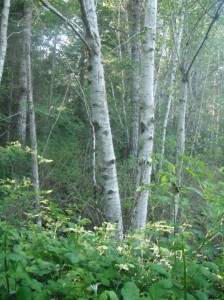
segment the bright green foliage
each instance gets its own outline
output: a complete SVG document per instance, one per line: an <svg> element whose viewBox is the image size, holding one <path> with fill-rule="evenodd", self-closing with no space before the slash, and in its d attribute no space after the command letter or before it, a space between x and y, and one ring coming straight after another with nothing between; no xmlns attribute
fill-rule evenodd
<svg viewBox="0 0 224 300"><path fill-rule="evenodd" d="M119 244L112 238L114 227L106 223L101 227L91 231L84 229L89 220L74 220L70 217L66 217L55 206L47 205L47 201L45 207L48 211L43 220L46 227L41 230L35 225L26 221L21 228L16 228L5 222L0 223L0 271L0 289L1 299L44 299L84 299L115 300L121 299L128 300L146 300L161 299L221 299L224 282L223 273L224 269L221 253L214 253L208 249L201 255L202 247L199 251L197 246L204 242L204 239L197 238L197 243L192 243L193 231L185 229L182 235L170 235L169 239L164 237L160 227L153 223L144 234L130 234L122 244ZM184 292L186 287L186 297Z"/></svg>

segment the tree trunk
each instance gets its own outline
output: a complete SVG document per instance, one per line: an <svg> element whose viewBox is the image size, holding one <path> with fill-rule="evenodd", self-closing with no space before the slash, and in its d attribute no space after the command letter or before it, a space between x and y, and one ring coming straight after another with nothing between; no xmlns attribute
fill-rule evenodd
<svg viewBox="0 0 224 300"><path fill-rule="evenodd" d="M185 127L186 111L188 92L188 77L183 69L182 74L182 76L180 92L178 120L177 135L177 142L176 163L176 169L177 183L177 187L174 199L174 223L176 224L179 206L179 200L182 176L183 159L182 156L184 155L185 149Z"/></svg>
<svg viewBox="0 0 224 300"><path fill-rule="evenodd" d="M7 37L8 21L10 6L10 0L3 0L3 6L1 22L0 35L0 83L1 85L1 81L3 72L5 58L7 46Z"/></svg>
<svg viewBox="0 0 224 300"><path fill-rule="evenodd" d="M140 107L140 132L139 143L140 145L138 157L138 162L137 185L138 190L136 196L132 224L132 228L139 230L146 227L149 191L148 186L150 184L152 165L152 157L154 133L154 94L153 90L154 82L154 56L155 48L156 28L157 6L157 0L145 0L145 15L144 30L142 50L142 91Z"/></svg>
<svg viewBox="0 0 224 300"><path fill-rule="evenodd" d="M27 79L28 95L29 117L30 140L31 144L32 167L33 180L34 198L37 212L38 216L37 220L39 225L41 226L40 205L39 186L39 182L38 159L37 148L36 129L35 116L33 100L32 79L31 61L30 54L31 35L32 19L32 8L33 4L32 0L28 0L30 1L26 2L24 10L26 23L28 27L27 28L27 35L29 31L30 38L26 42L26 57Z"/></svg>
<svg viewBox="0 0 224 300"><path fill-rule="evenodd" d="M31 43L31 38L32 16L32 9L29 8L29 5L24 4L24 20L23 33L22 50L22 54L20 64L20 70L19 83L20 87L19 96L18 121L18 139L24 149L25 145L26 147L26 138L27 116L27 105L28 89L27 58L27 48Z"/></svg>
<svg viewBox="0 0 224 300"><path fill-rule="evenodd" d="M110 124L106 94L103 61L101 50L101 42L98 29L96 10L94 0L80 0L83 21L86 31L86 41L89 47L89 53L88 80L90 92L90 97L92 113L92 123L94 126L96 137L97 157L99 168L100 176L102 180L104 200L105 200L105 214L107 221L116 224L118 233L118 239L123 240L123 230L121 208L116 167L116 161L115 157Z"/></svg>
<svg viewBox="0 0 224 300"><path fill-rule="evenodd" d="M131 51L132 63L133 64L132 69L131 80L132 84L131 93L132 117L132 133L131 150L131 154L136 158L138 153L139 131L139 96L140 74L140 36L139 38L140 30L140 0L132 0L129 5L130 5L130 13L132 22L131 35L133 36L132 43Z"/></svg>
<svg viewBox="0 0 224 300"><path fill-rule="evenodd" d="M163 60L163 56L166 49L166 41L169 29L168 25L166 25L164 24L165 27L163 35L163 39L161 48L160 52L160 56L157 69L156 68L154 83L154 94L155 102L157 99L157 91L158 83L161 71L161 68Z"/></svg>
<svg viewBox="0 0 224 300"><path fill-rule="evenodd" d="M179 64L180 52L182 37L184 21L184 15L185 17L184 11L183 13L180 20L180 25L176 39L175 43L174 56L172 68L170 76L170 91L168 99L164 118L162 132L162 140L161 151L161 155L159 163L159 169L161 169L162 168L165 150L166 134L171 105L173 97L175 80L178 64Z"/></svg>

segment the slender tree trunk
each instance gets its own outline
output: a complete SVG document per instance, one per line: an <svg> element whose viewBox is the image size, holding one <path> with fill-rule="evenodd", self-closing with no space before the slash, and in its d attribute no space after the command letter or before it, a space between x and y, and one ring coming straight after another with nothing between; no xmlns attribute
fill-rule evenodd
<svg viewBox="0 0 224 300"><path fill-rule="evenodd" d="M96 137L97 157L99 166L99 170L102 181L105 204L105 214L107 221L117 225L118 239L122 241L123 235L123 229L121 209L120 199L117 176L116 166L116 162L113 145L108 109L105 86L104 70L103 65L103 59L101 51L101 42L98 29L97 16L94 0L80 0L83 21L86 31L86 41L89 47L89 52L88 81L89 85L92 115L92 123L94 126Z"/></svg>
<svg viewBox="0 0 224 300"><path fill-rule="evenodd" d="M121 100L122 106L123 118L125 126L126 142L126 154L129 152L130 148L130 137L128 125L127 116L127 101L124 100L127 98L126 92L125 75L124 69L123 71L122 69L120 75L121 83ZM121 1L119 4L118 21L117 40L118 38L118 51L119 59L122 63L123 57L123 56L121 44L121 33L120 31L122 27L121 26L121 17L122 5Z"/></svg>
<svg viewBox="0 0 224 300"><path fill-rule="evenodd" d="M24 5L24 13L23 11L24 17L23 33L22 48L22 54L20 64L20 70L19 83L20 87L19 96L18 121L18 138L20 143L23 148L26 146L26 138L27 116L27 108L28 102L27 104L28 90L28 78L27 69L28 71L27 64L27 48L31 43L31 39L32 17L32 10L26 2Z"/></svg>
<svg viewBox="0 0 224 300"><path fill-rule="evenodd" d="M52 56L51 71L50 88L48 104L48 111L50 111L50 109L52 101L53 94L54 84L56 69L56 56L57 40L58 36L56 34L54 38L54 43L52 51Z"/></svg>
<svg viewBox="0 0 224 300"><path fill-rule="evenodd" d="M28 97L29 117L29 121L30 137L31 147L32 165L33 183L34 193L34 197L36 208L38 215L38 223L41 227L40 205L39 184L38 158L37 148L36 127L35 116L33 100L32 77L31 62L30 53L31 39L32 17L32 8L33 4L32 0L28 0L25 5L24 11L25 15L25 19L27 23L28 27L26 29L30 36L29 40L27 40L26 45L26 59L27 77Z"/></svg>
<svg viewBox="0 0 224 300"><path fill-rule="evenodd" d="M154 84L154 56L155 48L156 28L157 6L157 0L145 0L145 12L144 31L142 49L142 91L140 107L140 134L139 141L140 145L138 157L137 189L132 224L132 228L139 230L146 227L149 191L147 186L150 182L152 167L152 157L154 133L154 94L153 90Z"/></svg>
<svg viewBox="0 0 224 300"><path fill-rule="evenodd" d="M4 66L6 52L7 46L7 38L8 20L10 8L10 0L3 0L3 6L1 22L0 35L0 85L1 83Z"/></svg>
<svg viewBox="0 0 224 300"><path fill-rule="evenodd" d="M170 77L170 91L167 103L164 119L163 123L162 136L161 155L161 157L159 163L159 169L161 169L162 168L165 150L166 134L168 122L169 115L174 92L174 86L177 69L179 62L180 56L180 52L182 37L184 21L184 12L180 20L180 25L176 40L174 52L174 58L171 72Z"/></svg>
<svg viewBox="0 0 224 300"><path fill-rule="evenodd" d="M185 60L182 64L181 68L181 76L182 74L181 82L180 93L179 110L178 117L177 140L176 163L176 169L177 183L176 192L174 198L174 214L175 232L177 228L177 217L179 208L179 204L180 190L182 183L182 174L183 160L182 156L184 155L185 149L185 126L186 110L188 94L188 82L190 71L195 62L195 61L204 45L205 41L206 41L211 30L215 22L218 18L220 10L221 10L224 3L224 0L219 1L219 5L217 9L216 13L212 20L202 41L188 67L186 67ZM187 57L189 44L188 42L186 49L186 53L185 58Z"/></svg>
<svg viewBox="0 0 224 300"><path fill-rule="evenodd" d="M177 142L176 163L176 169L177 183L176 192L174 198L174 223L176 224L179 206L180 189L182 184L182 174L183 160L182 156L184 155L185 149L185 128L186 112L188 93L188 77L185 72L186 71L182 70L182 77L180 90L179 109L178 107L179 114L178 118L177 137Z"/></svg>
<svg viewBox="0 0 224 300"><path fill-rule="evenodd" d="M155 102L157 99L157 89L159 78L161 71L161 69L163 58L164 53L166 49L166 41L169 29L168 25L165 26L165 29L163 35L163 39L161 48L160 52L160 56L157 69L155 74L154 87L154 94Z"/></svg>
<svg viewBox="0 0 224 300"><path fill-rule="evenodd" d="M131 94L132 116L132 135L131 148L131 152L134 157L137 157L138 152L139 130L139 97L140 75L140 35L139 37L140 31L140 0L132 0L129 4L132 23L131 34L133 36L132 43L131 51L132 63L133 64L132 68L132 72L131 77L132 75L131 83L132 81Z"/></svg>

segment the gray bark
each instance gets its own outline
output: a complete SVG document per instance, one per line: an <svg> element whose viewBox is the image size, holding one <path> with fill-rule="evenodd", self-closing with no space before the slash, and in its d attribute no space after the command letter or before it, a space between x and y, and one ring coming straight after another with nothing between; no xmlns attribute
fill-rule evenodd
<svg viewBox="0 0 224 300"><path fill-rule="evenodd" d="M27 104L28 90L27 57L27 45L31 45L31 38L32 16L32 9L30 9L29 5L24 4L24 19L22 47L22 52L20 64L20 69L19 84L20 88L19 95L18 121L18 139L21 144L22 148L26 146L26 138L27 116Z"/></svg>
<svg viewBox="0 0 224 300"><path fill-rule="evenodd" d="M1 83L4 66L6 52L7 46L7 38L8 20L10 8L10 0L3 0L3 6L1 22L0 35L0 85Z"/></svg>
<svg viewBox="0 0 224 300"><path fill-rule="evenodd" d="M137 185L137 191L135 200L135 204L132 222L132 229L140 230L146 227L149 191L147 187L150 184L152 167L152 157L154 133L154 94L153 90L154 84L154 54L155 50L156 28L157 6L157 0L145 0L145 12L144 31L142 49L142 81L141 83L142 91L140 107L140 129L138 162Z"/></svg>
<svg viewBox="0 0 224 300"><path fill-rule="evenodd" d="M131 81L132 83L131 92L132 118L132 135L131 148L131 152L134 157L137 157L138 152L139 132L139 98L140 76L140 35L139 37L140 31L140 0L132 0L130 3L130 13L132 22L131 35L133 36L132 43L131 51L132 63L133 64L132 68Z"/></svg>
<svg viewBox="0 0 224 300"><path fill-rule="evenodd" d="M86 40L89 50L89 64L88 68L89 72L88 77L91 106L92 119L92 123L94 126L96 136L97 158L99 168L100 176L102 180L104 200L105 202L105 214L107 221L116 224L119 240L123 240L123 229L121 209L120 199L117 176L116 165L116 161L115 157L110 124L106 94L104 73L102 52L101 51L101 42L98 29L97 16L94 0L80 0L82 13L82 17L86 32Z"/></svg>
<svg viewBox="0 0 224 300"><path fill-rule="evenodd" d="M180 92L179 107L178 109L179 113L178 119L177 136L177 143L176 162L176 166L177 188L177 193L175 194L174 201L174 223L176 224L179 206L179 199L180 195L179 191L181 187L182 175L183 160L182 157L184 155L185 149L185 128L186 114L186 110L188 94L188 78L185 73L186 72L182 71L182 76Z"/></svg>
<svg viewBox="0 0 224 300"><path fill-rule="evenodd" d="M29 24L30 39L27 41L26 46L26 60L27 76L28 96L29 118L30 140L31 146L32 168L33 181L34 197L38 218L37 220L39 225L41 226L40 206L39 183L38 159L37 147L36 128L35 116L33 99L32 78L31 62L30 51L31 34L32 20L32 8L33 4L32 0L30 0L26 3L25 8L25 13L27 24Z"/></svg>

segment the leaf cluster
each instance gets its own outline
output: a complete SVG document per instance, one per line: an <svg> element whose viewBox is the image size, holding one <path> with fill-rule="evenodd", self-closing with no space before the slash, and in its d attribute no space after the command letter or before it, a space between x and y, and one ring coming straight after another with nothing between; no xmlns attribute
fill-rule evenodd
<svg viewBox="0 0 224 300"><path fill-rule="evenodd" d="M151 224L144 233L133 233L127 236L124 242L120 244L114 239L114 226L105 222L102 227L96 228L92 231L84 229L89 220L75 220L70 211L65 215L54 205L49 205L45 202L45 209L49 212L43 216L43 222L46 226L41 229L30 221L26 221L20 228L13 227L6 222L0 222L0 289L1 299L69 299L82 300L86 299L113 300L121 299L128 300L134 300L143 299L147 300L160 299L221 299L224 282L223 273L224 267L221 259L221 255L217 254L211 261L209 249L202 256L202 251L196 252L202 240L192 243L193 232L186 230L183 235L170 235L169 238L163 236L161 231L156 224Z"/></svg>

